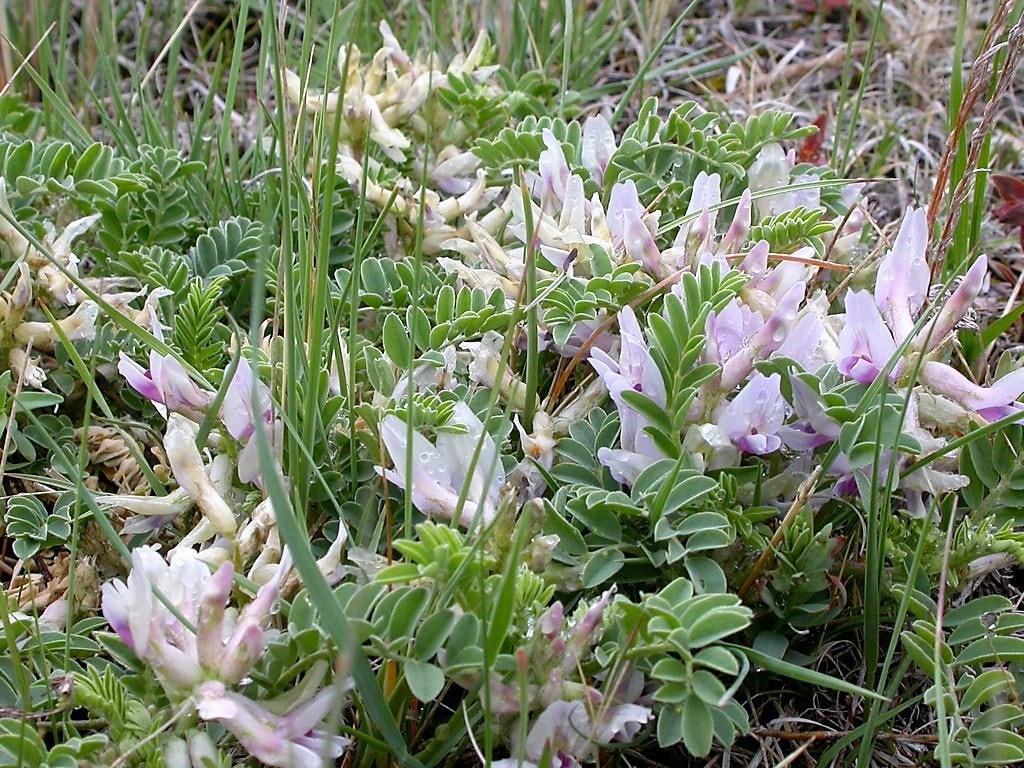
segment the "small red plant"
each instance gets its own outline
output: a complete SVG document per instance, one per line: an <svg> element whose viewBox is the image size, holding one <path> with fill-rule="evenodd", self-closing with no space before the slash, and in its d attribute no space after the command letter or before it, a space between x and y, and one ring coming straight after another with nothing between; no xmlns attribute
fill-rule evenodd
<svg viewBox="0 0 1024 768"><path fill-rule="evenodd" d="M807 163L813 165L825 165L826 161L822 149L827 121L826 113L821 113L813 123L817 131L805 139L797 150L796 159L797 163Z"/></svg>
<svg viewBox="0 0 1024 768"><path fill-rule="evenodd" d="M1004 202L992 211L993 215L996 220L1008 225L1012 228L1020 228L1020 241L1022 249L1024 249L1024 181L1012 176L999 174L993 174L991 178L1000 196Z"/></svg>

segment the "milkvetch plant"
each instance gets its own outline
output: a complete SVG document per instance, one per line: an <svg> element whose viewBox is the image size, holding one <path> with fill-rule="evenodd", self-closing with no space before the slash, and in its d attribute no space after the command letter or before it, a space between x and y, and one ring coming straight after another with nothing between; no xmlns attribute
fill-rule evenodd
<svg viewBox="0 0 1024 768"><path fill-rule="evenodd" d="M503 46L481 34L457 56L415 49L393 19L376 25L352 7L323 35L307 34L268 5L259 25L231 24L240 63L246 34L262 34L259 110L243 107L236 62L218 142L197 128L186 155L161 138L166 108L140 116L150 144L138 146L111 117L111 144L9 133L19 113L0 96L0 404L5 532L15 557L0 608L0 634L13 663L0 665L0 707L16 707L53 733L22 743L32 758L144 765L436 765L462 758L504 767L604 765L621 749L707 761L716 748L738 760L764 691L830 689L869 708L864 731L889 721L888 701L925 703L957 741L956 759L980 765L1022 760L1018 615L1007 601L971 596L977 577L1024 559L1018 450L1024 379L1011 353L988 371L963 365L990 267L986 256L960 257L962 275L937 283L928 213L913 205L870 231L863 226L872 188L806 161L811 127L785 110L746 118L647 98L624 123L538 72L512 75ZM825 675L822 649L851 639L856 628L857 665ZM1 721L0 754L14 754L15 726ZM565 73L580 63L566 47Z"/></svg>

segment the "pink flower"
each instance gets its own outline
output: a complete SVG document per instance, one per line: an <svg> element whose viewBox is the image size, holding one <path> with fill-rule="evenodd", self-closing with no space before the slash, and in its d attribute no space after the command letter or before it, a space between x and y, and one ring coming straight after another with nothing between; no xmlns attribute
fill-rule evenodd
<svg viewBox="0 0 1024 768"><path fill-rule="evenodd" d="M589 172L591 177L599 186L603 185L604 176L611 158L617 149L614 134L610 125L604 117L598 116L588 117L584 124L582 136L582 162Z"/></svg>
<svg viewBox="0 0 1024 768"><path fill-rule="evenodd" d="M181 548L174 550L169 564L153 547L143 546L132 551L132 568L126 583L119 580L102 585L102 611L112 628L137 656L152 667L168 692L187 693L204 677L214 676L229 683L236 683L248 673L258 660L265 646L265 625L278 596L281 580L290 566L287 556L282 558L277 577L261 588L253 601L243 609L237 620L226 610L232 587L233 567L226 562L213 574L193 549ZM157 596L157 591L163 595L183 619L195 629L194 634Z"/></svg>
<svg viewBox="0 0 1024 768"><path fill-rule="evenodd" d="M250 439L255 433L257 418L261 419L266 426L272 447L276 452L282 444L283 432L283 422L275 419L270 389L257 378L244 354L227 388L220 412L221 420L229 433L244 446L238 456L238 475L240 481L253 483L262 488L262 478L256 441Z"/></svg>
<svg viewBox="0 0 1024 768"><path fill-rule="evenodd" d="M664 267L661 260L661 254L656 244L648 222L651 218L640 201L635 183L631 180L626 182L615 184L612 189L607 214L607 224L616 246L622 246L628 258L641 263L647 272L657 277L663 277Z"/></svg>
<svg viewBox="0 0 1024 768"><path fill-rule="evenodd" d="M200 719L220 722L253 757L268 765L280 768L321 768L341 756L348 744L348 739L315 729L336 706L337 688L328 688L282 715L275 714L243 695L226 690L220 681L209 681L200 685L196 692L197 708Z"/></svg>
<svg viewBox="0 0 1024 768"><path fill-rule="evenodd" d="M216 394L201 388L193 381L180 362L171 355L163 355L152 349L149 354L150 368L145 369L122 352L119 356L118 370L132 388L153 402L165 406L168 410L190 415L204 412ZM156 315L156 300L170 292L158 288L146 301L149 329L158 341L164 342L163 329Z"/></svg>
<svg viewBox="0 0 1024 768"><path fill-rule="evenodd" d="M917 335L912 344L912 349L920 349L926 352L938 347L953 330L973 304L983 286L988 271L987 257L983 256L978 257L962 278L956 288L933 318Z"/></svg>
<svg viewBox="0 0 1024 768"><path fill-rule="evenodd" d="M617 361L601 349L591 350L590 363L601 378L618 410L621 424L620 451L604 448L599 451L598 458L619 482L631 484L645 467L664 456L645 431L650 422L625 402L622 395L626 390L641 392L663 407L667 400L666 386L660 370L651 355L633 310L627 305L619 313L620 347Z"/></svg>
<svg viewBox="0 0 1024 768"><path fill-rule="evenodd" d="M923 365L921 372L921 378L930 388L969 409L974 411L987 422L993 422L1017 413L1024 415L1024 404L1018 401L1024 391L1024 369L1015 370L1003 376L988 387L977 385L948 365L930 360Z"/></svg>
<svg viewBox="0 0 1024 768"><path fill-rule="evenodd" d="M767 377L756 373L737 395L720 410L717 419L718 426L741 451L759 455L770 453L781 447L782 441L778 433L785 419L787 407L780 388L781 377L777 373Z"/></svg>
<svg viewBox="0 0 1024 768"><path fill-rule="evenodd" d="M925 257L928 244L927 217L924 209L908 207L892 248L882 259L879 265L874 292L874 300L885 319L897 344L902 342L911 332L915 323L915 318L927 297L930 281L930 271Z"/></svg>

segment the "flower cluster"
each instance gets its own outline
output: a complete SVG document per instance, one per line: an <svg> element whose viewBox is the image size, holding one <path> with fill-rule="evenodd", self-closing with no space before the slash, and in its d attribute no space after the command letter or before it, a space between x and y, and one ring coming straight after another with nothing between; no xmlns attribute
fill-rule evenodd
<svg viewBox="0 0 1024 768"><path fill-rule="evenodd" d="M594 759L598 745L616 742L629 743L652 717L652 711L645 700L643 675L633 670L621 676L603 692L579 679L579 671L589 652L598 639L603 617L615 590L609 589L583 612L576 623L568 626L561 601L554 602L537 621L530 644L518 651L516 656L522 679L527 680L525 698L528 710L522 711L519 687L492 679L490 686L491 707L496 714L511 717L509 747L512 754L520 757L496 761L495 766L538 766L545 754L550 755L551 765L572 768ZM529 721L525 742L519 741L524 717Z"/></svg>
<svg viewBox="0 0 1024 768"><path fill-rule="evenodd" d="M86 298L77 284L96 284L93 280L78 277L78 257L71 249L72 243L88 231L100 216L96 214L73 220L58 236L50 224L42 240L47 252L42 254L10 221L13 217L8 199L6 180L0 180L0 240L16 259L16 265L11 274L17 277L11 290L0 292L0 353L5 357L5 364L26 388L42 389L48 375L38 353L53 353L57 344L63 339L70 341L93 339L100 307L94 301ZM35 301L48 306L60 318L53 323L32 308ZM132 292L127 300L140 295Z"/></svg>
<svg viewBox="0 0 1024 768"><path fill-rule="evenodd" d="M917 398L926 393L931 409L939 397L973 413L979 420L990 421L1023 411L1018 399L1024 390L1024 375L1015 370L988 387L976 385L938 357L981 288L987 271L984 256L976 260L942 306L923 319L930 278L925 256L928 240L924 210L908 209L893 245L878 265L874 292L854 289L845 295L845 315L832 315L822 294L806 295L816 268L790 259L770 269L766 265L767 243L754 244L739 266L749 277L744 289L721 310L709 312L705 328L706 344L702 362L716 366L717 372L701 389L688 416L689 431L686 444L700 464L713 467L735 465L742 454L764 455L787 449L798 453L832 443L839 435L841 425L827 415L817 393L795 374L788 378L791 400L784 398L780 373L758 373L756 364L777 357L786 357L807 373L822 373L830 366L853 383L867 386L883 376L888 388L912 388L902 429L931 449L941 446L943 442L920 427ZM589 361L607 387L621 418L621 450L603 449L599 457L618 480L630 484L645 467L664 456L645 434L646 419L620 397L623 390L642 392L664 408L669 384L654 362L633 310L626 306L619 314L618 359L600 350L593 351ZM965 478L935 473L927 487L915 487L916 479L904 484L910 512L922 515L921 490L932 493L963 487ZM841 453L832 470L848 477L854 468ZM681 301L685 300L677 284L672 290Z"/></svg>
<svg viewBox="0 0 1024 768"><path fill-rule="evenodd" d="M265 651L269 618L290 563L284 557L274 576L239 613L229 608L234 572L231 563L223 563L213 574L194 550L178 547L167 562L155 549L145 545L132 551L132 568L126 583L118 580L102 586L102 614L126 645L153 670L172 700L193 699L200 719L220 722L254 756L271 766L317 768L343 752L347 740L315 730L328 712L337 707L337 687L329 687L280 714L228 687L241 684Z"/></svg>

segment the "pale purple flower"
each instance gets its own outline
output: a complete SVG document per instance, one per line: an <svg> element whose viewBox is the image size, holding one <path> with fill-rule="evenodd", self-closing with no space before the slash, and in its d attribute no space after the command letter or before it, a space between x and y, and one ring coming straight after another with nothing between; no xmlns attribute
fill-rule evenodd
<svg viewBox="0 0 1024 768"><path fill-rule="evenodd" d="M734 248L738 248L745 240L750 228L751 219L752 201L750 189L745 189L741 195L735 215L718 247L718 252L724 256L728 256ZM768 246L766 241L759 241L765 243L763 249L767 256Z"/></svg>
<svg viewBox="0 0 1024 768"><path fill-rule="evenodd" d="M597 706L593 720L587 706L580 700L557 700L549 704L536 719L528 732L523 751L525 758L533 764L538 764L545 752L552 756L552 765L561 768L571 768L593 759L596 746L616 741L629 742L651 718L651 708L635 704L623 704L606 707ZM518 745L514 745L513 752L517 752Z"/></svg>
<svg viewBox="0 0 1024 768"><path fill-rule="evenodd" d="M1020 412L1024 418L1024 403L1019 401L1024 389L1024 369L1017 369L1003 376L987 387L977 385L948 365L930 360L921 367L921 378L930 388L975 412L986 422L993 422Z"/></svg>
<svg viewBox="0 0 1024 768"><path fill-rule="evenodd" d="M600 187L603 183L605 172L612 156L617 149L614 134L610 125L603 116L598 115L587 118L584 123L582 137L582 162L589 172L592 178Z"/></svg>
<svg viewBox="0 0 1024 768"><path fill-rule="evenodd" d="M220 412L221 420L231 436L243 446L238 456L238 475L241 482L251 482L262 488L262 473L260 467L257 442L251 439L255 432L257 419L261 419L266 428L272 449L276 456L283 441L283 423L275 418L270 388L257 378L244 354L243 354L227 388Z"/></svg>
<svg viewBox="0 0 1024 768"><path fill-rule="evenodd" d="M607 215L607 223L616 247L621 245L629 259L640 262L646 271L657 277L663 277L664 270L660 253L655 242L649 222L656 226L656 216L647 213L639 198L635 183L630 180L623 183L616 183L612 188Z"/></svg>
<svg viewBox="0 0 1024 768"><path fill-rule="evenodd" d="M755 288L769 295L778 301L796 284L800 283L805 285L814 270L797 260L784 260L773 267L769 270L765 270L761 276L751 281L745 290ZM811 247L800 248L791 255L795 258L813 258L817 255ZM765 258L769 254L766 249Z"/></svg>
<svg viewBox="0 0 1024 768"><path fill-rule="evenodd" d="M790 380L793 394L793 409L799 418L795 423L781 428L778 433L785 445L792 450L800 452L809 451L832 442L840 435L840 425L825 413L824 405L812 388L797 376L792 376Z"/></svg>
<svg viewBox="0 0 1024 768"><path fill-rule="evenodd" d="M546 148L540 155L538 164L539 178L533 187L533 195L540 198L542 210L547 213L553 214L559 210L564 199L569 178L570 172L561 144L549 129L543 129L542 136Z"/></svg>
<svg viewBox="0 0 1024 768"><path fill-rule="evenodd" d="M778 301L768 318L752 339L723 362L720 378L720 389L724 392L729 392L742 382L752 372L754 361L766 359L780 347L787 338L798 316L800 304L805 299L806 285L799 281L792 285Z"/></svg>
<svg viewBox="0 0 1024 768"><path fill-rule="evenodd" d="M450 144L438 154L437 163L430 172L430 178L438 190L450 195L462 195L470 189L475 179L475 173L480 163L480 158L468 151L459 151Z"/></svg>
<svg viewBox="0 0 1024 768"><path fill-rule="evenodd" d="M210 578L209 568L195 556L174 557L169 565L152 547L142 546L132 552L132 568L126 583L117 579L102 586L102 612L113 629L135 654L153 668L164 687L169 691L187 692L199 682L202 672L196 652L194 635L172 615L154 594L155 587L189 620L194 623L201 594Z"/></svg>
<svg viewBox="0 0 1024 768"><path fill-rule="evenodd" d="M212 401L214 393L200 388L192 379L178 360L172 356L150 351L150 369L144 369L123 352L119 354L118 372L123 376L130 386L149 400L164 405L168 410L193 414L204 410Z"/></svg>
<svg viewBox="0 0 1024 768"><path fill-rule="evenodd" d="M930 279L930 272L926 259L928 240L927 216L924 209L908 207L892 248L882 259L878 268L874 293L874 300L887 323L897 344L902 342L912 332L917 314L927 297Z"/></svg>
<svg viewBox="0 0 1024 768"><path fill-rule="evenodd" d="M666 405L667 394L665 382L650 352L632 308L627 305L619 311L620 345L617 361L601 349L592 349L589 361L604 383L619 412L621 429L620 437L621 453L605 447L598 452L598 459L612 471L612 475L620 482L631 484L642 469L664 456L644 430L650 422L625 402L621 394L628 390L641 392L662 407Z"/></svg>
<svg viewBox="0 0 1024 768"><path fill-rule="evenodd" d="M732 400L719 409L716 420L718 426L738 448L745 452L760 455L768 454L778 449L782 443L778 433L785 419L787 407L780 388L781 377L777 373L767 377L756 373Z"/></svg>
<svg viewBox="0 0 1024 768"><path fill-rule="evenodd" d="M685 262L688 254L695 256L691 261L698 261L702 255L711 251L711 244L715 234L715 226L719 206L721 202L720 175L716 173L709 175L702 170L694 180L689 203L683 218L688 221L681 225L673 242L673 249L682 248L685 255L678 261ZM678 263L682 268L686 263Z"/></svg>
<svg viewBox="0 0 1024 768"><path fill-rule="evenodd" d="M787 153L779 144L773 142L764 146L748 170L749 189L755 193L774 192L759 195L755 203L759 216L763 218L775 215L801 207L811 209L819 207L820 201L820 190L814 186L803 189L792 189L792 185L805 184L817 180L813 175L803 175L791 179L791 172L795 164L795 151L791 150Z"/></svg>
<svg viewBox="0 0 1024 768"><path fill-rule="evenodd" d="M269 424L274 417L269 388L256 377L246 357L242 354L234 374L228 386L221 409L221 419L231 436L241 442L247 441L255 431L255 421L258 413L265 423Z"/></svg>
<svg viewBox="0 0 1024 768"><path fill-rule="evenodd" d="M757 285L767 272L768 266L768 257L770 253L770 244L765 240L760 240L750 248L739 265L738 269L751 277L751 285Z"/></svg>
<svg viewBox="0 0 1024 768"><path fill-rule="evenodd" d="M987 257L983 255L978 257L962 278L954 291L943 304L935 316L915 337L911 346L914 349L927 352L939 346L953 330L973 304L984 284L988 272Z"/></svg>
<svg viewBox="0 0 1024 768"><path fill-rule="evenodd" d="M252 756L266 764L278 768L322 768L341 756L349 742L346 738L316 729L337 705L338 690L333 687L324 689L309 700L280 715L272 712L243 695L230 691L219 681L208 681L200 685L196 692L197 711L201 719L221 723Z"/></svg>
<svg viewBox="0 0 1024 768"><path fill-rule="evenodd" d="M846 318L839 336L839 358L836 365L840 372L862 384L869 384L875 380L896 352L896 344L890 331L883 321L877 306L867 291L851 291L845 296ZM892 366L888 378L893 382L903 370L904 362L900 360Z"/></svg>
<svg viewBox="0 0 1024 768"><path fill-rule="evenodd" d="M786 357L795 361L805 370L813 372L820 360L819 347L825 328L823 318L811 305L807 305L803 310L796 321L792 326L783 342L774 352L779 356Z"/></svg>
<svg viewBox="0 0 1024 768"><path fill-rule="evenodd" d="M143 546L132 551L132 569L126 582L116 580L102 586L102 612L112 628L136 655L152 667L168 693L186 694L203 679L212 676L230 683L237 683L257 662L265 646L265 625L279 593L281 580L289 568L287 557L283 557L277 576L261 588L256 597L238 616L226 610L232 587L233 567L228 561L213 574L193 549L179 548L173 552L169 563L151 546ZM155 594L159 591L195 631L183 624Z"/></svg>
<svg viewBox="0 0 1024 768"><path fill-rule="evenodd" d="M381 422L381 436L394 465L393 469L377 469L385 478L410 492L413 505L424 514L457 521L467 527L477 521L482 525L488 525L495 519L500 491L506 481L495 443L478 418L464 402L458 402L449 424L465 429L461 432L439 431L434 445L416 430L412 430L412 466L407 465L408 427L402 419L389 413ZM459 496L465 486L466 498L460 515L456 518ZM469 468L478 443L481 443L478 459L471 475Z"/></svg>
<svg viewBox="0 0 1024 768"><path fill-rule="evenodd" d="M720 365L726 362L748 345L764 326L764 319L760 313L756 312L738 298L734 298L725 305L720 312L710 311L705 323L706 344L704 351L705 362Z"/></svg>

